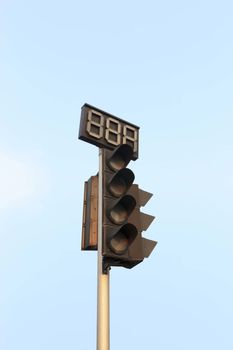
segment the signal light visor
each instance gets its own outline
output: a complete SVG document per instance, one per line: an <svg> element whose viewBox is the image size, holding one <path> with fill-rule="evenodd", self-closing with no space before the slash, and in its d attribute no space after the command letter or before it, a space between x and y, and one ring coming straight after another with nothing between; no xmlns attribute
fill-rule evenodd
<svg viewBox="0 0 233 350"><path fill-rule="evenodd" d="M124 254L135 239L138 233L138 232L135 226L131 224L126 224L123 226L114 234L108 239L108 244L111 250L116 254L120 255Z"/></svg>
<svg viewBox="0 0 233 350"><path fill-rule="evenodd" d="M108 166L114 171L117 171L126 167L132 158L133 154L133 150L131 146L127 144L123 144L116 148L116 149L111 156L107 161Z"/></svg>
<svg viewBox="0 0 233 350"><path fill-rule="evenodd" d="M111 221L116 224L121 225L126 221L136 206L136 201L134 197L130 195L126 195L120 199L108 212L108 216Z"/></svg>
<svg viewBox="0 0 233 350"><path fill-rule="evenodd" d="M112 177L107 186L108 190L113 196L118 197L119 197L125 194L131 186L133 182L135 177L133 172L129 169L125 168L119 171Z"/></svg>

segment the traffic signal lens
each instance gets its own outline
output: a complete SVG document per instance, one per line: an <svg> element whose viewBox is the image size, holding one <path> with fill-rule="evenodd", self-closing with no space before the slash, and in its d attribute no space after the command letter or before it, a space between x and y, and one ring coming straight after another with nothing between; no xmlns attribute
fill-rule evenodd
<svg viewBox="0 0 233 350"><path fill-rule="evenodd" d="M114 234L112 238L109 239L109 245L111 250L116 254L120 255L125 253L136 237L138 232L135 226L131 224L127 224L122 227L121 227L119 231Z"/></svg>
<svg viewBox="0 0 233 350"><path fill-rule="evenodd" d="M132 159L133 151L132 147L127 144L123 144L117 148L111 156L107 161L109 167L114 171L118 171L126 167L131 159Z"/></svg>
<svg viewBox="0 0 233 350"><path fill-rule="evenodd" d="M109 213L109 217L112 222L119 225L123 224L127 219L136 206L136 202L135 198L129 195L126 195L119 200L114 207L110 209Z"/></svg>
<svg viewBox="0 0 233 350"><path fill-rule="evenodd" d="M124 168L119 171L113 176L108 185L108 189L112 195L116 196L114 197L119 197L125 194L131 186L134 180L134 175L132 171L130 169Z"/></svg>

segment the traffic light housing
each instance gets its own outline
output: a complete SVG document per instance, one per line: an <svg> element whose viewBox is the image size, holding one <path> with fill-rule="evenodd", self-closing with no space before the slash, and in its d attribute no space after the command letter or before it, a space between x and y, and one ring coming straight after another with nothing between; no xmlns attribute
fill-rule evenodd
<svg viewBox="0 0 233 350"><path fill-rule="evenodd" d="M103 202L103 228L102 251L104 266L119 266L131 268L143 261L144 258L149 256L157 242L143 238L141 233L148 228L154 217L141 212L140 207L145 205L152 195L145 191L139 189L138 185L133 184L135 177L133 171L127 168L128 163L133 159L133 148L128 144L122 144L113 151L103 150L102 166L103 172L103 192L102 196Z"/></svg>
<svg viewBox="0 0 233 350"><path fill-rule="evenodd" d="M82 227L82 231L81 250L97 250L98 242L98 184L98 175L90 177L88 181L85 181L84 186L83 210Z"/></svg>

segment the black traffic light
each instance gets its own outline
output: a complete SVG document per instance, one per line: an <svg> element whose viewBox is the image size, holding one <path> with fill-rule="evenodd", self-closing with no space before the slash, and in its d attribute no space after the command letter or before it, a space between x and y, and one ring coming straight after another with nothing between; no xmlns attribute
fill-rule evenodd
<svg viewBox="0 0 233 350"><path fill-rule="evenodd" d="M133 160L133 150L131 146L127 144L119 145L114 151L103 150L103 229L102 252L105 266L122 266L127 268L131 268L143 261L144 258L149 256L157 242L146 239L142 237L141 232L148 228L154 217L140 212L140 207L146 204L153 194L140 190L137 184L133 184L134 178L134 173L126 167L132 158Z"/></svg>

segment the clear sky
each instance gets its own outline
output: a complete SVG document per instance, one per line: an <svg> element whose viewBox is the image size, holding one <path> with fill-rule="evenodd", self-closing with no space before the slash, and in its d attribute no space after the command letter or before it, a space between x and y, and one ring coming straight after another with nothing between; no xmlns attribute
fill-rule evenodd
<svg viewBox="0 0 233 350"><path fill-rule="evenodd" d="M98 148L77 140L81 105L87 102L140 126L140 158L129 166L135 173L137 184L154 194L144 211L157 217L144 236L159 241L151 257L133 269L113 268L111 272L111 350L125 349L192 350L233 350L233 292L232 270L233 266L232 206L233 199L233 104L232 100L233 84L233 1L147 1L58 1L0 0L0 7L0 284L0 350L88 350L95 349L96 337L96 252L80 252L83 193L83 182L98 171Z"/></svg>

